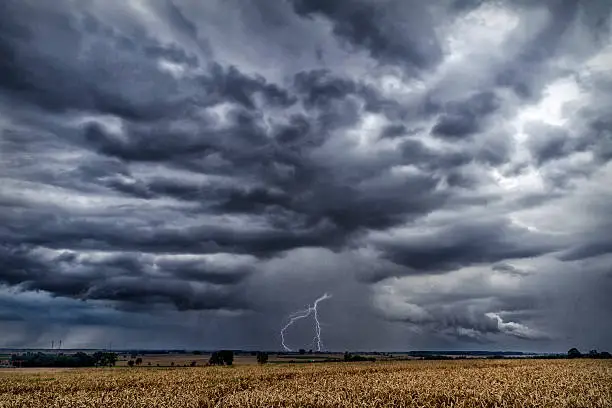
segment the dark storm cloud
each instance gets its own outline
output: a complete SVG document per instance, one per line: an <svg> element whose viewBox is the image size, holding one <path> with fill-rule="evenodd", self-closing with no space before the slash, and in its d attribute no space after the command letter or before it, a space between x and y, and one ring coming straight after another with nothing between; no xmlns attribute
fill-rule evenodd
<svg viewBox="0 0 612 408"><path fill-rule="evenodd" d="M578 262L589 262L595 271L612 251L604 220L610 210L605 182L610 160L609 74L591 69L591 58L605 49L610 7L602 2L450 2L433 5L416 2L354 0L350 2L297 0L253 5L240 2L195 3L179 0L148 4L92 0L87 7L61 1L51 4L10 0L0 4L0 142L0 242L0 330L8 325L24 335L9 341L22 344L46 341L45 328L95 336L100 325L115 337L128 328L139 343L151 345L150 331L137 317L146 315L151 327L173 328L162 337L173 344L202 344L275 347L279 325L287 314L329 291L335 296L326 305L324 327L331 347L405 348L407 343L451 347L490 341L503 345L562 336L564 327L547 306L564 296L585 296L587 288L567 272ZM574 78L581 104L551 109L540 106L558 78ZM552 263L564 273L558 292L536 297L547 281L537 276ZM61 330L34 317L47 303ZM311 332L301 326L291 336L296 345ZM588 303L583 313L605 318L605 313ZM583 336L601 345L611 334L591 335ZM587 282L591 290L602 274L594 272ZM419 279L434 279L437 285L421 288ZM529 108L539 112L537 118L522 119ZM482 274L471 278L472 268L482 268ZM562 119L545 116L558 109Z"/></svg>
<svg viewBox="0 0 612 408"><path fill-rule="evenodd" d="M267 84L264 77L257 77L253 78L243 75L237 68L233 67L226 69L218 65L213 65L212 70L211 77L206 79L210 87L207 92L223 97L240 104L249 109L254 109L253 96L258 92L269 104L285 107L292 105L296 100L289 96L286 91L273 84Z"/></svg>
<svg viewBox="0 0 612 408"><path fill-rule="evenodd" d="M219 205L212 207L216 211L227 213L254 214L261 213L271 224L268 228L251 230L247 227L239 229L221 225L177 227L157 225L152 232L147 226L133 226L127 234L123 227L108 223L105 219L91 220L40 213L29 220L22 220L19 224L8 219L6 225L13 227L15 232L5 237L14 243L26 243L54 248L69 248L186 253L192 252L213 253L218 251L265 255L305 246L319 246L338 248L348 239L350 234L364 228L383 228L418 214L444 202L444 196L433 192L437 180L423 177L401 181L402 186L421 191L431 191L430 195L412 197L393 192L394 185L375 187L369 190L360 190L332 184L313 186L313 196L293 197L260 189L216 191L198 190L197 186L186 186L182 190L180 185L170 184L166 189L157 181L146 187L138 184L123 185L117 189L142 197L148 197L157 192L189 200L219 199ZM370 191L385 194L385 202L378 204L379 198L370 196ZM151 220L151 225L160 224ZM44 219L44 226L39 223Z"/></svg>
<svg viewBox="0 0 612 408"><path fill-rule="evenodd" d="M132 119L150 119L158 116L171 107L162 96L168 97L174 90L164 74L144 66L133 55L135 44L128 38L117 36L114 48L108 48L108 43L101 42L86 54L88 58L79 55L85 36L78 22L56 11L48 10L43 11L29 5L17 6L15 2L9 2L2 19L8 22L9 30L1 35L0 46L5 57L0 69L2 79L0 84L13 98L24 100L53 111L60 112L71 109L86 109L113 114ZM125 73L141 74L139 84L137 79L130 90L118 88L115 79L117 67ZM116 57L123 56L120 61L100 57L112 51ZM139 94L137 99L129 93L134 90ZM155 87L150 86L149 79L156 83ZM50 49L54 49L54 56L49 55ZM89 75L80 75L85 70ZM114 35L112 31L104 34Z"/></svg>
<svg viewBox="0 0 612 408"><path fill-rule="evenodd" d="M180 310L223 309L240 309L245 307L245 303L238 298L233 297L231 290L217 285L236 285L249 275L249 267L216 267L205 262L186 262L169 259L156 261L138 254L121 254L100 259L79 257L74 253L66 252L46 256L24 246L14 248L2 246L0 254L4 266L0 275L0 283L16 287L24 291L44 291L56 296L62 296L85 300L100 300L140 304L170 303ZM197 283L207 285L203 287Z"/></svg>
<svg viewBox="0 0 612 408"><path fill-rule="evenodd" d="M190 134L164 129L164 124L160 124L156 127L149 126L139 129L135 127L130 133L129 140L123 140L115 135L111 134L98 124L93 123L85 126L83 130L85 142L90 144L100 153L126 161L148 161L171 160L176 157L195 155L201 155L214 150L210 143L205 140L190 140Z"/></svg>
<svg viewBox="0 0 612 408"><path fill-rule="evenodd" d="M395 262L408 267L416 273L427 273L448 271L475 264L488 263L494 263L505 259L534 257L558 250L561 244L545 234L532 233L523 228L515 226L501 220L471 220L468 222L464 221L424 234L420 234L404 239L400 235L389 239L382 239L379 246L385 255Z"/></svg>
<svg viewBox="0 0 612 408"><path fill-rule="evenodd" d="M115 115L129 120L146 121L186 114L195 105L206 106L221 100L233 101L249 109L253 108L253 95L260 94L268 103L286 105L293 103L285 91L259 77L253 78L243 75L234 67L224 68L215 63L210 64L206 73L178 83L169 72L161 72L157 65L160 58L193 67L199 65L196 57L174 45L163 45L147 37L129 37L90 16L80 19L60 14L56 11L43 12L35 7L19 6L10 1L3 19L10 19L0 41L0 47L8 57L3 59L0 84L10 95L56 112L76 109ZM123 87L116 80L118 75L131 77L130 87ZM53 56L48 55L50 47L56 50Z"/></svg>
<svg viewBox="0 0 612 408"><path fill-rule="evenodd" d="M420 2L400 3L387 2L382 5L367 1L354 1L347 3L336 1L323 1L291 0L297 13L306 17L319 15L327 18L332 22L334 34L353 45L364 48L375 58L385 62L396 64L410 68L424 69L436 64L443 57L434 31L431 25L431 17L428 10Z"/></svg>
<svg viewBox="0 0 612 408"><path fill-rule="evenodd" d="M490 92L483 92L472 96L465 100L449 103L445 106L444 113L436 124L432 130L433 134L444 137L451 138L463 137L476 132L481 128L480 122L497 109L499 104L494 93Z"/></svg>
<svg viewBox="0 0 612 408"><path fill-rule="evenodd" d="M343 180L334 180L334 170L330 163L315 163L303 156L304 152L325 142L326 132L355 123L359 117L355 101L346 99L349 94L357 97L358 86L350 80L331 76L325 71L302 72L295 75L295 89L307 109L324 109L313 118L293 115L279 133L279 140L288 145L285 149L272 145L255 110L253 97L257 92L272 106L289 107L297 99L276 86L267 84L264 79L246 77L233 67L226 70L214 64L207 77L196 77L195 85L204 85L201 90L207 94L205 101L193 100L207 107L212 100L232 102L243 107L228 114L229 128L222 130L212 129L212 124L200 120L196 122L200 130L180 129L172 117L177 108L168 111L166 120L127 122L124 135L114 134L95 121L84 126L81 144L102 154L125 161L166 162L182 167L201 166L202 158L216 153L231 166L221 170L241 176L258 176L270 182L271 186L252 189L206 189L177 180L140 181L126 182L124 178L105 178L104 185L120 192L142 198L165 196L194 201L219 200L212 208L216 211L246 213L265 211L269 207L279 207L295 215L294 222L281 221L292 231L272 229L250 236L238 236L223 228L190 228L182 233L172 229L159 229L152 235L140 236L137 228L128 238L111 226L99 225L95 222L75 220L64 222L60 230L49 224L51 237L19 236L23 242L54 247L68 245L83 249L93 249L100 244L102 248L153 251L196 251L213 252L217 250L264 254L304 246L337 246L347 239L348 234L366 227L379 228L389 226L413 214L428 210L430 203L441 202L442 194L431 194L438 179L420 176L404 182L403 187L419 190L419 196L404 197L398 196L377 197L343 184ZM288 181L272 167L277 164L290 166L292 174ZM423 164L429 159L436 160L433 151L428 159L412 152L412 156ZM153 62L143 59L134 61L150 70ZM173 79L167 74L162 78L173 89L177 88ZM293 195L295 188L310 190L311 194ZM177 93L176 107L182 106L185 98ZM261 164L262 155L268 155L269 162ZM94 240L82 240L94 231ZM322 178L327 178L329 183L317 185ZM452 157L442 158L441 167ZM381 165L375 172L385 171ZM103 109L99 113L114 113ZM216 171L207 167L200 170ZM124 115L122 119L134 119ZM187 115L183 121L192 119ZM121 176L129 175L123 170ZM366 174L357 177L367 178Z"/></svg>
<svg viewBox="0 0 612 408"><path fill-rule="evenodd" d="M91 287L87 293L88 298L98 300L106 300L139 305L139 304L148 305L161 302L173 304L179 310L228 309L242 309L246 307L245 303L239 299L232 299L231 295L225 291L195 289L185 282L160 279L151 279L145 280L126 277L107 279L104 284Z"/></svg>
<svg viewBox="0 0 612 408"><path fill-rule="evenodd" d="M408 139L401 143L401 148L402 156L405 161L404 163L418 166L429 171L440 171L444 172L456 169L467 164L473 160L473 156L467 151L463 151L459 150L455 151L441 152L434 150L428 147L423 143L415 139Z"/></svg>
<svg viewBox="0 0 612 408"><path fill-rule="evenodd" d="M127 233L124 227L112 224L103 219L95 221L56 216L54 221L42 214L30 221L29 231L21 231L13 235L7 235L7 240L13 244L22 243L60 249L67 247L83 250L116 250L141 251L155 253L207 253L226 252L241 254L255 254L264 256L298 247L311 246L327 246L334 247L340 245L345 240L336 226L319 223L311 224L294 220L281 228L270 227L265 229L238 229L221 226L192 226L185 228L168 227L151 219L151 226L156 226L153 233L148 226L132 227ZM36 229L35 224L42 218L46 219L44 227ZM18 227L14 222L12 227Z"/></svg>
<svg viewBox="0 0 612 408"><path fill-rule="evenodd" d="M217 153L235 167L233 171L260 173L262 177L275 177L274 171L260 165L262 153L268 151L272 162L293 166L292 184L305 174L307 187L315 191L305 199L297 197L290 201L291 190L272 193L270 189L260 188L250 191L241 190L229 191L225 199L223 193L171 182L141 182L127 183L122 179L107 179L103 184L118 191L143 198L169 196L191 200L202 200L218 197L220 203L214 207L219 211L240 212L260 211L270 206L279 206L295 213L312 225L330 220L338 231L316 228L302 233L271 231L270 240L263 236L238 238L235 242L229 242L222 231L217 234L211 231L202 235L193 230L186 235L170 231L156 233L153 238L127 238L100 228L96 241L107 248L124 247L143 250L208 250L225 247L229 251L258 253L283 250L306 245L333 245L344 234L364 227L387 226L403 218L403 213L411 213L411 206L402 208L399 201L383 205L398 207L390 212L372 207L372 198L358 198L364 193L339 185L345 192L338 200L358 202L355 208L337 203L314 203L320 192L333 191L336 184L331 179L329 186L317 186L313 175L332 174L333 170L319 170L320 164L311 163L289 152L272 147L256 115L249 112L255 109L253 96L260 94L272 106L288 107L296 101L287 92L258 78L245 77L234 66L226 70L214 63L208 75L182 81L200 88L203 98L190 93L169 75L153 68L156 61L153 57L170 56L173 61L193 65L195 60L174 48L164 49L156 45L147 45L143 50L138 42L112 32L100 45L121 50L127 46L130 53L120 54L136 68L154 73L156 79L147 76L157 89L161 83L167 86L166 96L154 99L173 103L164 113L167 118L195 103L205 107L216 101L234 102L246 109L232 112L230 128L220 131L207 128L207 122L197 121L200 131L176 129L176 122L169 120L161 121L116 111L107 107L76 100L65 107L91 108L99 113L115 113L126 119L139 119L134 123L126 123L126 135L115 135L94 121L83 128L83 143L101 153L124 161L179 162L181 167L199 161L204 156ZM351 80L330 76L325 71L299 72L295 77L296 93L304 95L303 103L306 108L325 109L314 120L294 115L288 124L279 130L279 141L290 143L289 149L295 149L299 139L298 149L309 149L324 142L325 132L356 122L358 112L353 100L334 102L356 92L357 86ZM81 238L78 232L70 232L69 222L64 231L54 238L24 238L25 242L58 246L63 239L80 248L92 248L91 244L80 244ZM26 78L34 92L42 92L55 100L55 88L49 90L48 85L57 82L48 77L52 72L39 74L42 82L34 82ZM91 78L112 71L112 67L96 66L91 68ZM88 21L88 33L96 33L104 27L90 17ZM97 89L75 89L75 97L98 95ZM64 76L76 68L68 64L57 71ZM143 106L142 110L157 116L150 106ZM265 149L251 154L247 149L252 147ZM124 90L113 87L119 92L115 95L119 101ZM253 242L243 249L244 239ZM99 229L89 222L89 231ZM326 235L330 238L315 238L315 234ZM61 107L61 98L52 108ZM9 68L18 71L17 62ZM304 137L315 143L303 143ZM71 37L80 38L76 30ZM13 47L24 46L15 41ZM426 208L417 203L415 209ZM294 221L292 229L300 228ZM89 69L86 64L77 69ZM140 93L136 101L143 100Z"/></svg>
<svg viewBox="0 0 612 408"><path fill-rule="evenodd" d="M405 125L401 124L396 124L398 125L389 125L385 127L381 133L381 137L384 138L393 138L399 136L401 136L409 132Z"/></svg>
<svg viewBox="0 0 612 408"><path fill-rule="evenodd" d="M307 107L314 107L327 108L334 99L342 99L348 95L356 92L357 88L356 84L352 81L345 78L334 77L328 70L316 70L314 71L306 71L300 72L294 77L295 85L298 91L306 95L304 102Z"/></svg>

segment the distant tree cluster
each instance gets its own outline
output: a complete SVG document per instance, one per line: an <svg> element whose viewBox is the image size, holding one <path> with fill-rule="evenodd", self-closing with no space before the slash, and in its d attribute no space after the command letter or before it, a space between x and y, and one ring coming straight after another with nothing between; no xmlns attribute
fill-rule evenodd
<svg viewBox="0 0 612 408"><path fill-rule="evenodd" d="M213 352L209 359L209 365L232 365L234 357L234 352L230 350L222 350L215 352Z"/></svg>
<svg viewBox="0 0 612 408"><path fill-rule="evenodd" d="M268 362L269 355L265 352L257 352L256 354L257 362L260 364L264 364Z"/></svg>
<svg viewBox="0 0 612 408"><path fill-rule="evenodd" d="M606 359L612 359L612 354L606 351L600 352L596 350L590 350L588 354L583 354L576 348L572 348L568 351L567 356L569 358L583 358Z"/></svg>
<svg viewBox="0 0 612 408"><path fill-rule="evenodd" d="M98 366L113 366L115 365L118 358L118 356L116 353L108 352L102 352L100 351L95 353L94 352L93 356L96 362L95 365Z"/></svg>
<svg viewBox="0 0 612 408"><path fill-rule="evenodd" d="M449 356L441 355L427 355L422 357L423 360L452 360L460 358L458 357ZM501 356L489 356L486 358L504 358Z"/></svg>
<svg viewBox="0 0 612 408"><path fill-rule="evenodd" d="M40 352L30 352L23 354L14 354L11 358L11 365L21 367L83 367L106 366L114 366L117 360L117 354L108 352L97 352L91 355L83 352L78 352L74 354L47 354Z"/></svg>
<svg viewBox="0 0 612 408"><path fill-rule="evenodd" d="M376 359L373 357L366 357L359 355L355 355L345 351L344 356L344 361L347 362L354 362L367 361L374 362Z"/></svg>

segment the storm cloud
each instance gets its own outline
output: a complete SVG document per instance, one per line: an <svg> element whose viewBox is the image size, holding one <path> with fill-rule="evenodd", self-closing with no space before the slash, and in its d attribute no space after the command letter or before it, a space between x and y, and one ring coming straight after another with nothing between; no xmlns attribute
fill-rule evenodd
<svg viewBox="0 0 612 408"><path fill-rule="evenodd" d="M610 288L612 189L612 74L612 8L607 1L443 1L439 2L350 0L345 2L297 0L265 2L163 0L154 4L142 1L42 2L7 0L0 9L0 330L11 333L0 346L39 346L58 336L76 347L121 340L124 347L278 347L278 330L288 315L326 292L334 294L321 310L325 346L330 349L501 348L563 351L570 347L605 348L612 340L612 331L599 323L611 317ZM298 326L288 341L308 347L308 329Z"/></svg>

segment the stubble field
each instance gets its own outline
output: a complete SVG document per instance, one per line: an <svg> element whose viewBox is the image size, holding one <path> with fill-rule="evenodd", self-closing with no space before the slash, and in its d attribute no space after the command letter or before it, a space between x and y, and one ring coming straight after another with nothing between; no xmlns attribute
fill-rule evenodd
<svg viewBox="0 0 612 408"><path fill-rule="evenodd" d="M458 361L420 361L365 363L280 364L263 366L247 365L228 367L78 369L66 371L30 371L8 370L0 372L0 408L43 407L255 407L381 407L385 406L408 407L612 407L612 362L603 360L462 360Z"/></svg>

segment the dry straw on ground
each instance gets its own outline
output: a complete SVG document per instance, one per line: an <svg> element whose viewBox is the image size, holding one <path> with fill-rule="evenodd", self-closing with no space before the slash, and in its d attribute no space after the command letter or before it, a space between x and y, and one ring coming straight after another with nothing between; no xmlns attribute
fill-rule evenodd
<svg viewBox="0 0 612 408"><path fill-rule="evenodd" d="M147 368L83 369L67 371L20 372L16 370L0 372L0 408L49 407L228 407L336 407L340 406L367 407L612 407L612 362L600 360L466 360L462 361L420 361L387 363L319 364L186 368L166 369Z"/></svg>

